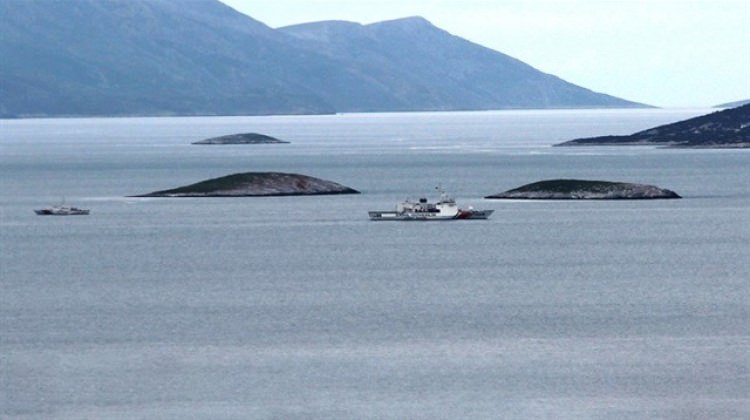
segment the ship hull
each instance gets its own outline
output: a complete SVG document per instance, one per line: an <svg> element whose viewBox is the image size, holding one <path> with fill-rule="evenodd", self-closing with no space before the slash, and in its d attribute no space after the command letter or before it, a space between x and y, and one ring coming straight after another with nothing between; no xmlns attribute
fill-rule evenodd
<svg viewBox="0 0 750 420"><path fill-rule="evenodd" d="M60 211L62 210L48 209L33 210L37 215L60 216L88 215L89 215L89 210L80 209L70 210L66 210Z"/></svg>
<svg viewBox="0 0 750 420"><path fill-rule="evenodd" d="M406 212L384 211L372 211L368 212L370 220L377 221L440 221L459 220L482 219L487 219L495 210L462 210L454 215L440 215L439 213L419 212Z"/></svg>

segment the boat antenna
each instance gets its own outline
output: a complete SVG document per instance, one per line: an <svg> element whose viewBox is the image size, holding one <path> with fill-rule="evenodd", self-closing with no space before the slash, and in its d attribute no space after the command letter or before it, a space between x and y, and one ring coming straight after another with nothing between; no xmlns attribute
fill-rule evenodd
<svg viewBox="0 0 750 420"><path fill-rule="evenodd" d="M444 201L448 201L451 199L450 198L446 192L443 189L441 184L437 184L439 185L434 188L440 192L440 198L441 202Z"/></svg>

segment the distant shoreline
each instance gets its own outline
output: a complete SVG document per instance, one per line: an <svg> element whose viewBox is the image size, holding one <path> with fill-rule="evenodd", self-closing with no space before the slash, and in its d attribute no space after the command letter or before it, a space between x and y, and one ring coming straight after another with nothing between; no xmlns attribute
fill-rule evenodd
<svg viewBox="0 0 750 420"><path fill-rule="evenodd" d="M96 114L76 115L71 114L61 115L10 115L0 116L0 120L29 120L36 119L40 120L57 119L101 119L156 118L230 118L253 117L290 117L323 116L367 115L386 114L395 114L470 113L507 112L530 111L528 112L553 111L650 111L688 111L705 112L717 109L710 106L704 107L595 107L535 108L498 108L494 109L418 110L363 111L323 113L290 113L268 114L153 114L101 115Z"/></svg>
<svg viewBox="0 0 750 420"><path fill-rule="evenodd" d="M557 147L596 146L646 146L650 145L667 148L700 149L698 148L723 149L743 149L750 148L750 103L733 108L719 110L715 109L708 113L691 118L650 128L627 135L608 135L579 138L553 145Z"/></svg>

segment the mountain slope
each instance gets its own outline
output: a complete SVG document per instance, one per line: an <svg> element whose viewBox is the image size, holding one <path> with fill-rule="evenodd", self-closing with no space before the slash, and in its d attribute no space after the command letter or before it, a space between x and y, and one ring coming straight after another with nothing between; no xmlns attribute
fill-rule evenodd
<svg viewBox="0 0 750 420"><path fill-rule="evenodd" d="M440 29L420 16L366 25L338 21L318 22L287 27L279 29L298 38L317 50L350 65L353 70L365 76L376 78L378 83L385 85L402 108L455 109L607 107L623 107L644 106L610 96L593 92L539 71L520 61L501 53L470 42Z"/></svg>
<svg viewBox="0 0 750 420"><path fill-rule="evenodd" d="M735 108L743 105L750 104L750 99L745 99L747 100L743 100L726 103L715 105L714 108Z"/></svg>
<svg viewBox="0 0 750 420"><path fill-rule="evenodd" d="M275 30L214 0L40 0L0 2L0 116L114 115L238 115L320 113L370 111L572 107L622 107L636 104L583 89L538 71L510 57L450 35L418 17L364 26L342 22L312 24Z"/></svg>
<svg viewBox="0 0 750 420"><path fill-rule="evenodd" d="M623 136L608 136L578 139L559 144L559 146L598 145L662 145L674 147L707 148L750 148L750 104L712 113L682 121L653 128L629 135Z"/></svg>
<svg viewBox="0 0 750 420"><path fill-rule="evenodd" d="M2 112L25 114L188 114L306 112L333 112L332 108L317 97L314 91L316 80L308 80L299 72L288 72L302 61L335 74L338 66L321 56L297 49L276 31L233 10L214 0L191 0L180 2L153 0L72 0L27 2L13 1L0 3L4 23L0 28L0 55L8 58L0 68L3 88Z"/></svg>

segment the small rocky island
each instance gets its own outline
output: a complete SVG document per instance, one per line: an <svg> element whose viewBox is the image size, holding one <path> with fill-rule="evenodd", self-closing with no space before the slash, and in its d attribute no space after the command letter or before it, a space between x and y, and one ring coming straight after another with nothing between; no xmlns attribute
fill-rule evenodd
<svg viewBox="0 0 750 420"><path fill-rule="evenodd" d="M317 195L348 194L360 194L356 190L331 181L324 180L304 175L274 172L250 172L229 175L200 182L182 187L139 195L134 197L241 197Z"/></svg>
<svg viewBox="0 0 750 420"><path fill-rule="evenodd" d="M240 133L238 134L234 134L211 138L194 142L191 144L200 145L225 145L248 144L286 144L290 143L267 135L256 133Z"/></svg>
<svg viewBox="0 0 750 420"><path fill-rule="evenodd" d="M681 198L678 194L670 190L660 188L651 185L617 182L568 179L557 179L555 180L547 180L529 184L494 195L486 196L487 199L520 199L541 200L545 199L554 200L584 199L591 200L644 199L672 199Z"/></svg>
<svg viewBox="0 0 750 420"><path fill-rule="evenodd" d="M606 136L577 139L562 143L555 146L630 145L653 145L677 148L750 148L750 104L724 110L682 121L653 128L629 135L619 136Z"/></svg>

